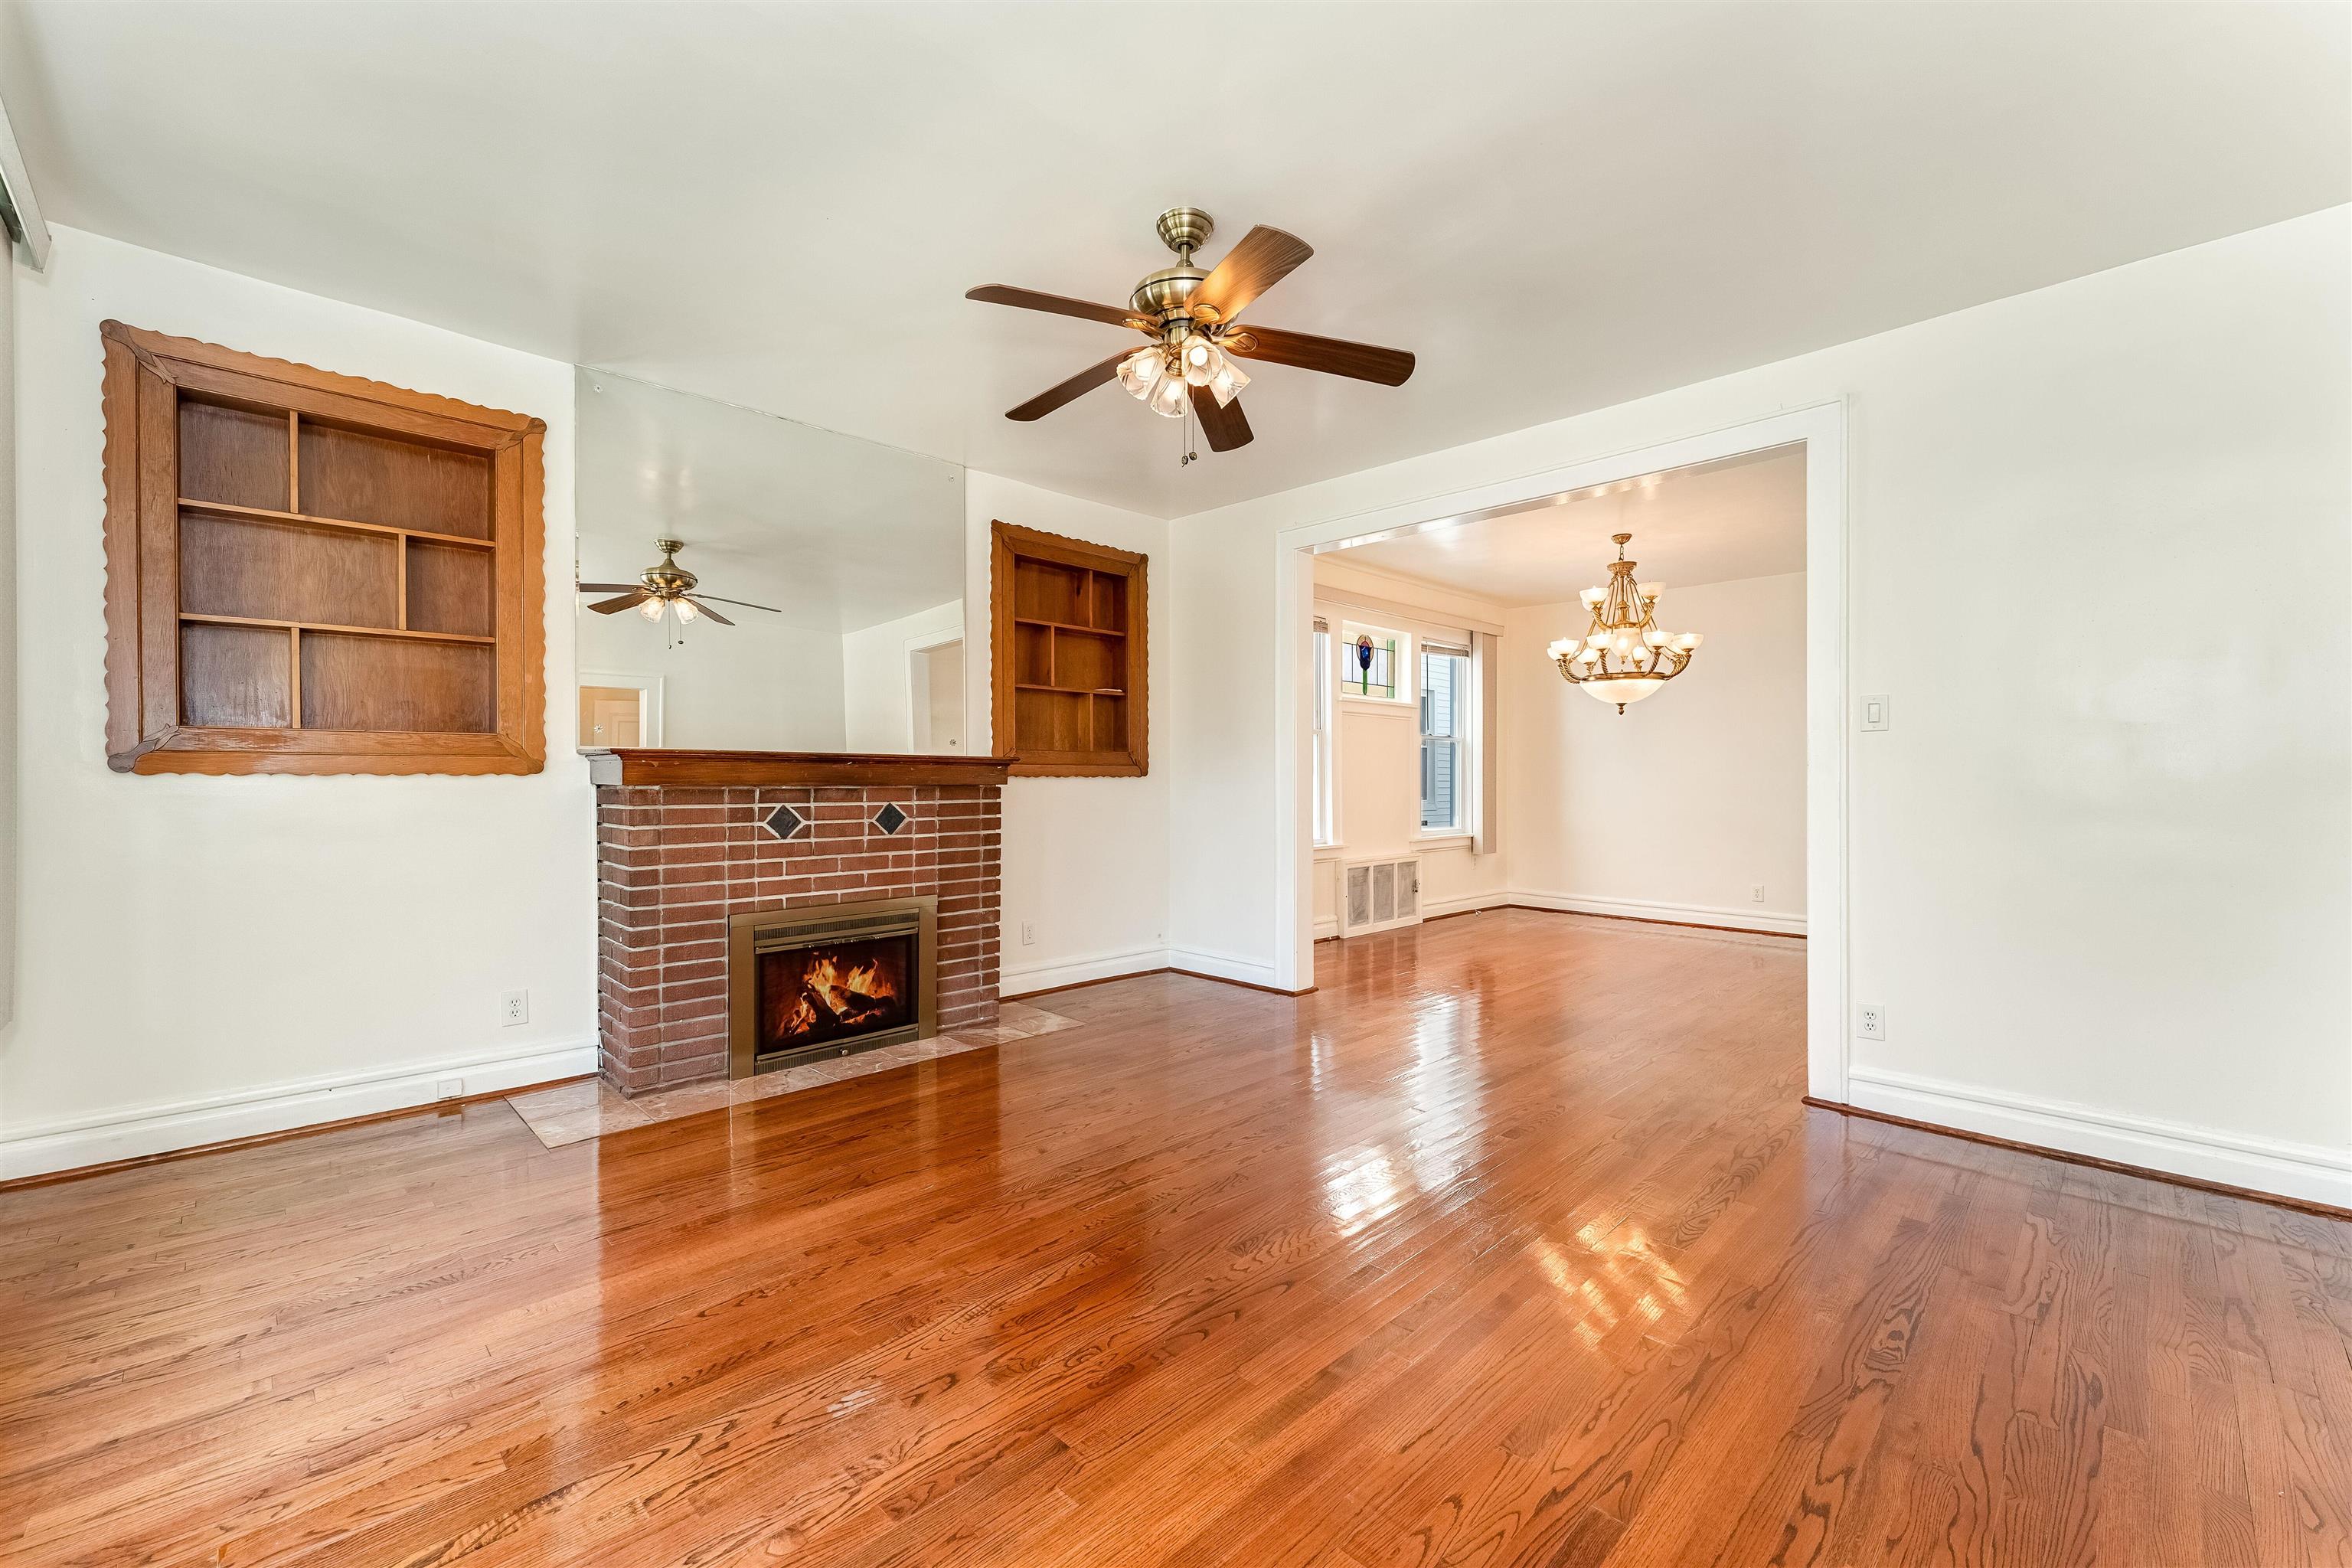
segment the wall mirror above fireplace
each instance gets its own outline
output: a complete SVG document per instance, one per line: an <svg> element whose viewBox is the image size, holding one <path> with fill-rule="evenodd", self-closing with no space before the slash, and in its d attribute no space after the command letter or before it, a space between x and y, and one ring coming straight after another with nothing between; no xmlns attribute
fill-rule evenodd
<svg viewBox="0 0 2352 1568"><path fill-rule="evenodd" d="M575 583L601 586L579 594L575 692L582 745L791 752L963 753L966 748L963 602L965 573L964 470L957 465L611 373L577 372L575 482L579 538Z"/></svg>

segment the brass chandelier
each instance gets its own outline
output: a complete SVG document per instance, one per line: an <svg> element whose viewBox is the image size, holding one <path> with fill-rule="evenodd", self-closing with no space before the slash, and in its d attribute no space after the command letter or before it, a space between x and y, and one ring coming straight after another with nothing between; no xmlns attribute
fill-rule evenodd
<svg viewBox="0 0 2352 1568"><path fill-rule="evenodd" d="M1609 584L1583 590L1580 597L1592 616L1583 638L1559 638L1546 648L1565 679L1600 701L1614 703L1622 715L1627 703L1648 697L1686 668L1704 638L1699 633L1671 633L1658 625L1654 612L1666 585L1656 582L1637 583L1633 575L1638 563L1623 558L1631 533L1613 534L1619 558L1609 565Z"/></svg>

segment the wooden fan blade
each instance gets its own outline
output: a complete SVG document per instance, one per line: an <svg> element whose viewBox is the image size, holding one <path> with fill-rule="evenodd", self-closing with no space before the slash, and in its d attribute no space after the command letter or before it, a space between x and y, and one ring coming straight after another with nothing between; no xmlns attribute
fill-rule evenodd
<svg viewBox="0 0 2352 1568"><path fill-rule="evenodd" d="M692 595L682 595L688 603L693 605L700 615L722 626L731 626L735 624L730 619L710 607L707 603Z"/></svg>
<svg viewBox="0 0 2352 1568"><path fill-rule="evenodd" d="M1195 385L1190 389L1193 411L1213 451L1229 451L1249 443L1255 437L1244 414L1237 397L1229 404L1220 406L1212 392L1206 386Z"/></svg>
<svg viewBox="0 0 2352 1568"><path fill-rule="evenodd" d="M776 607L742 601L738 601L723 596L706 595L698 595L698 602L704 600L718 603L723 603L773 613L782 613Z"/></svg>
<svg viewBox="0 0 2352 1568"><path fill-rule="evenodd" d="M649 596L641 589L616 597L598 602L586 607L597 613L609 615L633 608Z"/></svg>
<svg viewBox="0 0 2352 1568"><path fill-rule="evenodd" d="M1415 357L1408 352L1264 327L1252 323L1232 338L1219 340L1223 351L1247 359L1259 360L1391 385L1402 385L1415 369Z"/></svg>
<svg viewBox="0 0 2352 1568"><path fill-rule="evenodd" d="M1106 305L1004 285L987 285L968 291L966 299L1106 322L1123 327L1138 313L1131 309Z"/></svg>
<svg viewBox="0 0 2352 1568"><path fill-rule="evenodd" d="M1115 354L1069 378L1008 412L1008 419L1022 422L1034 421L1074 400L1093 388L1115 379L1119 366L1132 351Z"/></svg>
<svg viewBox="0 0 2352 1568"><path fill-rule="evenodd" d="M1261 226L1254 227L1218 264L1195 290L1192 299L1215 307L1223 320L1230 321L1243 309L1314 254L1310 246L1285 231Z"/></svg>
<svg viewBox="0 0 2352 1568"><path fill-rule="evenodd" d="M641 584L603 583L577 583L574 591L582 593L639 593L643 591Z"/></svg>

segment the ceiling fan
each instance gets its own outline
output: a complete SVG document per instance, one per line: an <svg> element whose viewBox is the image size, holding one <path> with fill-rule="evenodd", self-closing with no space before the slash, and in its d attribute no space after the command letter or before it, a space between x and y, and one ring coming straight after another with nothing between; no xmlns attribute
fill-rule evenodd
<svg viewBox="0 0 2352 1568"><path fill-rule="evenodd" d="M724 626L735 624L705 600L781 614L773 607L709 595L694 595L698 580L696 574L677 565L673 556L685 546L682 541L665 538L655 541L664 556L660 563L642 573L636 584L580 583L575 585L581 593L613 593L619 595L590 605L588 609L609 616L635 607L648 621L662 621L666 612L673 613L680 626L704 616Z"/></svg>
<svg viewBox="0 0 2352 1568"><path fill-rule="evenodd" d="M1178 256L1177 265L1150 273L1138 284L1126 309L1002 285L970 289L967 299L1097 321L1139 331L1152 341L1146 347L1112 355L1007 412L1010 420L1032 422L1114 378L1154 411L1172 418L1194 412L1213 450L1228 451L1248 443L1254 436L1236 398L1250 378L1234 361L1252 359L1397 386L1408 380L1416 363L1411 353L1234 321L1241 311L1313 254L1310 247L1289 233L1262 226L1255 227L1210 272L1194 266L1192 256L1213 230L1210 216L1195 207L1178 206L1159 216L1158 235Z"/></svg>

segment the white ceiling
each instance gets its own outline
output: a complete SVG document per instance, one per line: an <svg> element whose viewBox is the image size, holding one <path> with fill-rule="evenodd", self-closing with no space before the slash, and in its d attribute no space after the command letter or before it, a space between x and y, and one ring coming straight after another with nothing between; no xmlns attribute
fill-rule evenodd
<svg viewBox="0 0 2352 1568"><path fill-rule="evenodd" d="M1683 384L2352 199L2352 9L2336 4L2009 5L711 5L100 4L6 4L4 90L53 219L561 358L604 366L1139 510L1174 516ZM1166 259L1150 221L1176 202L1204 205L1221 223L1206 259L1256 222L1295 230L1318 253L1250 312L1267 323L1412 348L1421 370L1394 391L1267 365L1245 398L1257 442L1180 469L1176 429L1108 386L1034 426L1011 425L1001 411L1132 339L1117 328L966 302L967 287L997 281L1111 301Z"/></svg>
<svg viewBox="0 0 2352 1568"><path fill-rule="evenodd" d="M1328 557L1516 606L1572 602L1582 589L1607 582L1605 563L1615 558L1614 533L1632 532L1626 556L1641 563L1640 578L1682 587L1805 570L1805 457L1799 445L1567 493L1556 500L1498 517L1429 529L1334 552Z"/></svg>
<svg viewBox="0 0 2352 1568"><path fill-rule="evenodd" d="M658 561L657 536L683 541L678 563L698 574L707 594L773 607L784 624L808 630L851 632L963 597L964 554L963 470L950 463L605 373L577 374L578 580L625 584ZM767 619L756 611L742 615L722 605L721 612L740 621Z"/></svg>

